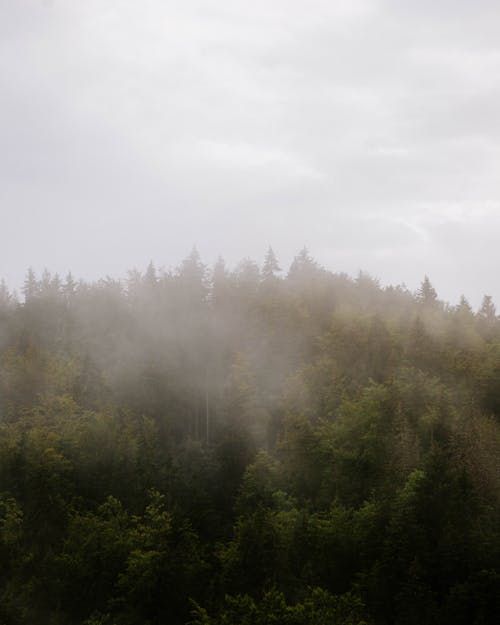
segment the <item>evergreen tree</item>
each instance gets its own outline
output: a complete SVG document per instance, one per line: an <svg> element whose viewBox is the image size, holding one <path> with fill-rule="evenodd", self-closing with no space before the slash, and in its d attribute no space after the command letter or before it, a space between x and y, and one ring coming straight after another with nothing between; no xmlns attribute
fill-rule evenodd
<svg viewBox="0 0 500 625"><path fill-rule="evenodd" d="M456 312L463 318L467 318L473 315L473 311L466 297L462 295L459 303L456 308Z"/></svg>
<svg viewBox="0 0 500 625"><path fill-rule="evenodd" d="M34 270L30 267L27 273L22 291L26 302L30 301L38 295L40 291L40 287L39 283L36 278Z"/></svg>
<svg viewBox="0 0 500 625"><path fill-rule="evenodd" d="M261 274L264 281L268 281L276 278L281 269L278 262L273 249L269 247L265 257L263 266Z"/></svg>
<svg viewBox="0 0 500 625"><path fill-rule="evenodd" d="M416 298L419 303L426 307L430 308L435 306L437 302L437 294L429 279L427 275L426 275L420 286L420 288L418 289Z"/></svg>
<svg viewBox="0 0 500 625"><path fill-rule="evenodd" d="M478 332L487 340L490 340L493 335L495 326L497 322L496 308L490 295L485 295L480 308L476 315Z"/></svg>
<svg viewBox="0 0 500 625"><path fill-rule="evenodd" d="M0 280L0 309L7 309L10 305L12 301L12 296L8 288L4 279Z"/></svg>
<svg viewBox="0 0 500 625"><path fill-rule="evenodd" d="M143 281L147 288L152 289L156 287L158 281L157 277L156 268L151 260L144 275Z"/></svg>
<svg viewBox="0 0 500 625"><path fill-rule="evenodd" d="M134 268L134 269L128 271L127 282L126 280L127 287L127 291L128 297L132 299L140 297L142 280L142 275L140 271Z"/></svg>
<svg viewBox="0 0 500 625"><path fill-rule="evenodd" d="M75 281L71 272L68 272L63 286L63 290L67 300L71 300L74 296L76 294L77 284Z"/></svg>
<svg viewBox="0 0 500 625"><path fill-rule="evenodd" d="M211 293L211 300L216 309L221 309L225 303L227 303L230 287L230 277L224 259L220 255L213 267L211 281L212 286Z"/></svg>
<svg viewBox="0 0 500 625"><path fill-rule="evenodd" d="M196 248L193 249L189 256L185 258L181 265L178 269L176 275L177 282L180 287L180 296L186 303L190 302L193 306L199 306L204 303L208 294L208 289L209 285L208 281L207 268L201 261L200 256Z"/></svg>
<svg viewBox="0 0 500 625"><path fill-rule="evenodd" d="M46 267L43 272L40 286L41 290L41 295L45 296L51 294L52 281L52 277L50 272Z"/></svg>
<svg viewBox="0 0 500 625"><path fill-rule="evenodd" d="M484 295L481 306L477 314L479 319L492 323L496 320L496 308L490 295Z"/></svg>
<svg viewBox="0 0 500 625"><path fill-rule="evenodd" d="M303 281L308 279L318 272L319 266L310 255L307 248L305 246L295 257L289 269L288 278L292 280L299 280Z"/></svg>

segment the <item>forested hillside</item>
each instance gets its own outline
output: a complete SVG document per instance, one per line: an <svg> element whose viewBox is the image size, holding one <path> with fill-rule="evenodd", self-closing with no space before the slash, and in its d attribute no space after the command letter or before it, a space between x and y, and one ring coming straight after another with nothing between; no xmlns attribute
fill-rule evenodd
<svg viewBox="0 0 500 625"><path fill-rule="evenodd" d="M415 294L403 287L382 287L366 273L354 278L322 269L304 249L284 272L270 249L261 266L247 259L230 271L221 259L209 270L195 251L174 270L131 271L125 280L104 279L91 284L28 271L21 302L0 287L0 625L9 625L411 625L490 625L500 622L500 321L488 296L475 312L463 297L458 307L441 302L427 277Z"/></svg>

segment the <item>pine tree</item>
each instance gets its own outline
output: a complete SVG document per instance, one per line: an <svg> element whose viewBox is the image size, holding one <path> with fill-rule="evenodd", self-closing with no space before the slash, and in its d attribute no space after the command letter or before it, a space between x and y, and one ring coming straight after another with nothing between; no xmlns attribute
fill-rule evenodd
<svg viewBox="0 0 500 625"><path fill-rule="evenodd" d="M300 251L294 258L290 267L289 271L289 275L293 275L298 273L305 268L313 265L315 263L310 255L307 248L303 247Z"/></svg>
<svg viewBox="0 0 500 625"><path fill-rule="evenodd" d="M291 279L307 280L317 273L319 269L318 265L310 255L307 248L305 246L295 257L289 269L288 277Z"/></svg>
<svg viewBox="0 0 500 625"><path fill-rule="evenodd" d="M61 279L58 273L56 273L52 278L50 284L50 289L51 295L57 297L61 294L62 288L63 288Z"/></svg>
<svg viewBox="0 0 500 625"><path fill-rule="evenodd" d="M416 296L417 301L421 304L426 307L434 307L437 302L437 293L431 283L427 275L425 275L424 279L421 284Z"/></svg>
<svg viewBox="0 0 500 625"><path fill-rule="evenodd" d="M490 295L485 295L483 298L481 307L478 312L478 318L482 319L488 322L494 322L496 319L496 308Z"/></svg>
<svg viewBox="0 0 500 625"><path fill-rule="evenodd" d="M456 308L456 312L461 316L466 317L471 316L473 315L473 311L468 301L464 295L462 295L460 299L460 301Z"/></svg>
<svg viewBox="0 0 500 625"><path fill-rule="evenodd" d="M144 275L143 281L146 286L152 288L156 286L158 281L155 266L151 260L148 266Z"/></svg>
<svg viewBox="0 0 500 625"><path fill-rule="evenodd" d="M67 299L71 298L75 295L77 286L75 282L71 272L69 272L66 277L65 282L63 286L63 291Z"/></svg>
<svg viewBox="0 0 500 625"><path fill-rule="evenodd" d="M11 295L7 286L3 278L0 282L0 309L4 309L9 307L11 303L12 299L12 295Z"/></svg>
<svg viewBox="0 0 500 625"><path fill-rule="evenodd" d="M497 320L496 312L496 308L490 295L485 295L482 301L482 304L476 316L476 326L478 331L484 339L488 340L492 338L495 328Z"/></svg>
<svg viewBox="0 0 500 625"><path fill-rule="evenodd" d="M263 281L267 281L277 278L276 274L280 272L281 270L275 254L272 248L269 247L265 257L263 266L261 274Z"/></svg>
<svg viewBox="0 0 500 625"><path fill-rule="evenodd" d="M225 262L223 258L219 256L219 257L213 268L211 280L212 285L211 294L211 302L216 308L220 308L227 299L229 288L229 273L227 270Z"/></svg>
<svg viewBox="0 0 500 625"><path fill-rule="evenodd" d="M45 268L42 274L41 285L41 294L43 295L47 295L49 294L51 290L52 278L50 271L46 268Z"/></svg>
<svg viewBox="0 0 500 625"><path fill-rule="evenodd" d="M259 281L259 268L256 262L248 258L244 258L238 265L235 272L236 281L239 288L245 291L253 292L257 289Z"/></svg>
<svg viewBox="0 0 500 625"><path fill-rule="evenodd" d="M142 275L140 271L134 268L134 269L128 271L127 282L127 294L130 299L136 299L140 297L141 289Z"/></svg>
<svg viewBox="0 0 500 625"><path fill-rule="evenodd" d="M36 278L36 275L33 269L30 267L27 273L22 290L26 303L39 295L40 291L40 287L39 283Z"/></svg>
<svg viewBox="0 0 500 625"><path fill-rule="evenodd" d="M178 284L181 288L182 298L187 300L193 305L200 305L205 301L208 293L208 285L207 268L201 261L200 256L195 246L189 256L185 258L178 270L176 276Z"/></svg>

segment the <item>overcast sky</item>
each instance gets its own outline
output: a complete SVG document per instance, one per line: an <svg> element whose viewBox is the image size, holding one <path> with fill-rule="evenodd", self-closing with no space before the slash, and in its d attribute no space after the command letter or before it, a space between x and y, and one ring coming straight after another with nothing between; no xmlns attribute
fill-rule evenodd
<svg viewBox="0 0 500 625"><path fill-rule="evenodd" d="M246 255L260 261L270 244L285 268L303 245L326 268L354 274L362 268L386 283L405 283L413 290L427 272L441 297L455 303L463 291L476 306L485 292L500 301L500 2L493 0L0 0L0 276L18 287L28 266L94 279L108 274L118 277L153 260L157 265L174 266L196 246L209 265L221 253L231 266Z"/></svg>

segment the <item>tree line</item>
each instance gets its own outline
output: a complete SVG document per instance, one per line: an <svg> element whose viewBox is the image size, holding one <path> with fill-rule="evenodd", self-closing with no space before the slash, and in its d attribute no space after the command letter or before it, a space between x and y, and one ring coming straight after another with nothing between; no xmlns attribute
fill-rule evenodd
<svg viewBox="0 0 500 625"><path fill-rule="evenodd" d="M209 270L195 250L174 269L131 270L125 280L107 278L91 283L28 270L20 301L2 282L0 289L0 625L108 625L270 625L277 622L287 625L487 625L498 622L500 586L500 321L490 295L475 312L463 296L456 307L441 301L427 276L415 293L402 286L383 286L365 272L355 278L323 269L304 248L284 273L270 247L261 266L248 258L231 270L221 258Z"/></svg>

